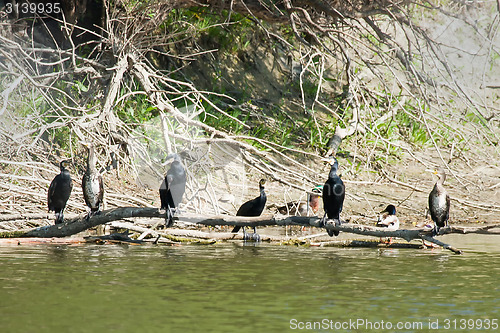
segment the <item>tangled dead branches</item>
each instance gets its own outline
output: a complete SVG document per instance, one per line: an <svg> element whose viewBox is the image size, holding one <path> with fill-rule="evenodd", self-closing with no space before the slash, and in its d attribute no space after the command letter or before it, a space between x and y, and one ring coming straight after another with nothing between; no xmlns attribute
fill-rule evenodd
<svg viewBox="0 0 500 333"><path fill-rule="evenodd" d="M464 189L471 202L484 202L481 192L492 190L488 209L498 209L493 196L498 182L498 110L494 105L496 91L489 88L497 66L491 59L497 50L498 15L481 25L481 8L445 8L426 2L420 6L404 1L322 1L310 0L274 2L248 1L201 1L192 12L174 15L172 8L192 8L193 1L140 2L131 7L126 1L104 1L102 26L93 30L82 28L77 19L52 18L64 33L64 44L54 37L49 46L40 43L32 29L14 31L22 18L14 19L2 12L0 40L0 133L3 174L10 175L1 181L3 210L11 211L14 206L10 193L17 193L14 200L21 206L44 207L44 187L57 169L48 166L62 156L81 161L79 141L94 141L100 148L101 170L119 179L121 167L127 169L146 190L154 190L166 167L165 155L185 151L191 180L188 186L189 208L198 212L210 210L216 214L232 208L220 205L221 192L235 193L239 203L247 190L246 173L250 167L281 183L282 188L305 191L324 180L318 170L319 158L328 148L287 146L207 122L206 118L229 119L246 131L254 128L246 120L229 112L227 106L241 110L246 106L233 94L220 90L207 90L187 75L190 66L201 59L209 66L221 60L220 47L204 47L201 43L203 33L218 26L224 31L237 24L232 15L243 14L263 38L278 67L292 77L277 90L298 81L298 96L288 95L290 105L312 121L322 146L331 135L331 149L346 158L346 183L356 184L360 168L366 170L365 179L370 184L394 180L412 186L422 180L421 172L409 173L410 168L446 165L458 194ZM448 40L459 23L473 35L473 49L461 49ZM429 15L428 8L449 27L437 33L422 24ZM147 196L133 195L128 200L145 206L154 204ZM202 17L218 11L219 22L207 21ZM367 195L352 193L350 198L363 203ZM149 113L147 120L135 115L141 107ZM80 45L73 42L84 33L91 36ZM296 38L296 44L284 31L284 24ZM270 119L260 107L251 111ZM208 26L195 25L189 16L196 18ZM77 210L82 208L76 199L70 206ZM464 62L468 66L465 72L456 71ZM395 159L406 168L392 167ZM286 75L279 74L277 81L285 80ZM409 210L422 213L413 205Z"/></svg>

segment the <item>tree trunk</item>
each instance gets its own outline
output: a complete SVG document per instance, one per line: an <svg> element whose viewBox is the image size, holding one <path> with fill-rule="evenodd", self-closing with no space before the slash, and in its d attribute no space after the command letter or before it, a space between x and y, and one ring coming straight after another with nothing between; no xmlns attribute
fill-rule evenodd
<svg viewBox="0 0 500 333"><path fill-rule="evenodd" d="M84 216L66 220L64 223L27 230L0 232L0 238L29 237L40 237L45 238L70 236L101 224L131 218L165 218L165 214L156 208L122 207L103 211L101 214L88 218ZM222 225L248 227L277 226L297 225L319 227L320 221L318 217L284 216L269 216L253 217L231 216L227 215L208 217L192 214L184 214L174 218L174 220L212 226ZM386 238L393 237L402 238L409 242L414 239L421 239L438 245L457 253L462 252L433 238L430 231L421 229L401 229L393 231L378 227L356 224L344 223L340 225L331 224L332 220L328 220L324 228L328 230L334 230L368 236ZM499 225L489 225L482 227L449 227L441 228L440 235L450 233L457 233L464 234L469 233L492 234L499 234L493 229L500 227Z"/></svg>

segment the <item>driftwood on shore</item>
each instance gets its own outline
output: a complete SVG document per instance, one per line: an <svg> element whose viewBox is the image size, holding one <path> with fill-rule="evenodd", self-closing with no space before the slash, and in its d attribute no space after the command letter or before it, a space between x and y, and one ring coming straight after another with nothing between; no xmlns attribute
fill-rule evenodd
<svg viewBox="0 0 500 333"><path fill-rule="evenodd" d="M105 210L100 214L89 218L82 216L70 219L66 219L64 223L60 224L40 227L27 230L21 230L0 232L0 238L27 237L63 237L70 236L99 225L112 222L114 226L128 228L140 232L148 232L147 228L142 229L132 228L133 224L120 225L118 221L133 218L164 218L165 214L156 208L122 207ZM255 217L227 216L229 215L207 217L191 214L183 214L174 218L176 221L189 222L209 226L245 226L249 227L276 226L284 226L293 225L319 227L320 219L316 217L284 216L267 216ZM431 232L423 229L401 229L393 231L377 227L358 224L343 223L342 225L336 226L328 222L323 228L344 232L384 238L393 237L401 238L409 242L414 239L419 239L436 244L457 253L461 251L432 237ZM500 225L488 225L480 227L469 227L453 226L440 229L440 234L456 233L465 234L469 233L490 234L500 234L492 229L500 227ZM210 237L216 239L239 239L240 236L225 232L221 237ZM205 238L196 236L196 231L190 230L186 232L186 237L197 238ZM152 235L162 235L161 232L149 230Z"/></svg>

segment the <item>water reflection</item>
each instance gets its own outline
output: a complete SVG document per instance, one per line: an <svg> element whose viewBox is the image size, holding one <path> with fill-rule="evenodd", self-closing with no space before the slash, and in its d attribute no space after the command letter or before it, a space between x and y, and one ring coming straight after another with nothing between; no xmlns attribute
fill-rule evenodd
<svg viewBox="0 0 500 333"><path fill-rule="evenodd" d="M441 250L339 248L310 248L261 244L254 246L240 243L209 246L101 246L95 245L75 246L57 245L0 247L0 310L2 314L2 332L97 331L135 331L146 324L146 331L228 331L285 331L290 329L290 320L309 321L328 319L339 321L361 318L373 321L402 321L415 320L428 323L429 319L462 318L499 318L500 290L497 282L500 271L498 264L499 245L491 237L464 242L465 254L460 256Z"/></svg>

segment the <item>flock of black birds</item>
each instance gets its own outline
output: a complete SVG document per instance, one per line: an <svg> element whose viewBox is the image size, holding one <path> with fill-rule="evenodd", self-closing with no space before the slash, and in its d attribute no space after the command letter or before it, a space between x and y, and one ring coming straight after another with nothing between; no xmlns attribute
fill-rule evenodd
<svg viewBox="0 0 500 333"><path fill-rule="evenodd" d="M167 158L174 158L160 187L159 192L161 203L161 209L165 210L166 227L173 226L173 218L184 196L187 178L186 171L178 154L171 154ZM331 156L325 159L331 166L327 181L323 184L322 195L324 215L320 222L320 227L324 227L327 220L333 220L334 225L338 226L342 224L340 217L345 197L345 187L341 178L337 173L339 166L335 157ZM102 177L96 168L94 145L88 145L87 167L82 180L82 188L85 202L89 210L87 218L100 213L102 209L104 192ZM71 176L66 167L68 160L62 160L60 164L60 174L56 175L50 185L48 192L48 209L55 212L55 224L64 223L63 213L73 187ZM445 227L449 218L450 198L443 184L447 176L442 168L435 172L439 177L429 195L429 212L434 223L433 234L438 234L440 228ZM260 179L259 184L259 196L242 204L235 215L253 217L260 216L264 209L267 201L265 190L265 179ZM399 229L399 221L396 215L396 209L394 205L388 205L379 218L377 226L395 230ZM309 196L307 209L312 208L313 214L317 211L319 203L319 194ZM261 241L254 226L253 233L247 233L243 226L244 240ZM338 236L339 231L327 229L329 236ZM231 232L236 233L242 228L237 225ZM279 209L280 213L284 209L289 212L290 205ZM295 212L299 212L299 207L295 207Z"/></svg>
<svg viewBox="0 0 500 333"><path fill-rule="evenodd" d="M88 150L87 167L82 179L82 189L85 202L89 210L87 218L100 213L102 209L104 193L104 189L102 177L96 167L96 161L94 147L93 145L87 145ZM70 174L66 167L71 162L68 160L64 160L60 162L60 174L56 175L49 186L48 195L48 211L54 211L56 217L55 224L59 224L64 222L64 218L63 213L72 190L73 184Z"/></svg>

